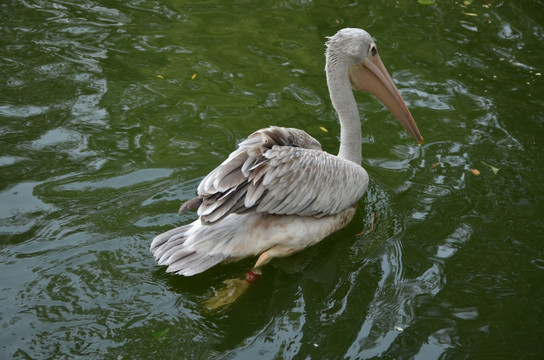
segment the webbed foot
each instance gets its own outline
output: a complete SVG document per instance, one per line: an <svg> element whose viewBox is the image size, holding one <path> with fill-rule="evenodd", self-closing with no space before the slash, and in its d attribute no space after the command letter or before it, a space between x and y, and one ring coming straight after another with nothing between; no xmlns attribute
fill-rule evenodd
<svg viewBox="0 0 544 360"><path fill-rule="evenodd" d="M231 279L225 280L225 287L217 291L212 297L205 301L204 306L205 310L211 312L216 311L233 304L248 288L250 284L256 281L260 277L260 273L249 271L247 274L245 279Z"/></svg>

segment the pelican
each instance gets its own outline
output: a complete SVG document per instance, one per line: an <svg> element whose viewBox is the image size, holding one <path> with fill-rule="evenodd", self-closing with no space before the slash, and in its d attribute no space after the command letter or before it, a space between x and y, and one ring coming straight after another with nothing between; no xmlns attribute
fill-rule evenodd
<svg viewBox="0 0 544 360"><path fill-rule="evenodd" d="M424 141L414 120L381 60L372 37L363 29L347 28L339 31L326 42L326 78L332 104L338 115L341 129L339 154L335 156L323 151L319 142L302 130L273 126L254 132L221 164L205 177L198 186L198 196L181 205L180 212L197 209L199 218L192 223L170 230L154 238L150 247L158 264L167 266L166 272L188 276L200 273L218 264L257 256L257 261L245 280L250 283L260 276L262 267L275 258L288 256L315 244L348 224L355 214L356 205L367 189L369 178L361 163L361 124L353 90L360 90L372 93L384 104L410 135L420 144Z"/></svg>

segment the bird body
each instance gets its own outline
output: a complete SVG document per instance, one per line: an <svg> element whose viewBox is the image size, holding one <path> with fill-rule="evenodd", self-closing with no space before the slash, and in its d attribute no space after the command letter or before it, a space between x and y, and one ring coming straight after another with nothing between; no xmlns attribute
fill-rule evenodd
<svg viewBox="0 0 544 360"><path fill-rule="evenodd" d="M355 206L368 187L368 173L361 166L361 125L353 90L363 90L371 92L381 100L405 128L420 144L423 140L412 117L380 59L373 41L366 31L359 29L343 29L328 40L326 56L326 76L332 103L338 114L341 127L339 155L335 156L323 151L319 142L302 130L274 126L254 132L221 164L203 179L198 187L198 197L190 200L181 206L180 211L197 209L199 218L192 223L166 232L153 239L151 249L158 264L167 266L167 272L189 276L202 272L217 264L254 256L259 256L253 270L257 271L272 259L292 254L313 245L349 223L355 214Z"/></svg>
<svg viewBox="0 0 544 360"><path fill-rule="evenodd" d="M271 127L254 132L220 165L202 180L198 188L199 196L182 205L180 211L198 208L199 219L190 224L169 231L156 237L150 245L159 265L168 265L167 271L188 276L201 272L216 264L268 253L263 259L290 255L316 243L349 223L355 212L354 207L366 190L369 180L366 171L359 165L322 151L319 142L302 130L289 128Z"/></svg>
<svg viewBox="0 0 544 360"><path fill-rule="evenodd" d="M159 265L168 265L167 272L189 276L200 273L217 264L235 261L248 257L261 256L253 268L260 268L273 258L288 256L315 244L327 236L348 224L355 214L355 207L350 207L337 214L318 218L310 216L264 214L254 212L243 214L232 214L222 221L213 226L204 225L199 221L171 230L158 236L153 242L158 246L155 255Z"/></svg>

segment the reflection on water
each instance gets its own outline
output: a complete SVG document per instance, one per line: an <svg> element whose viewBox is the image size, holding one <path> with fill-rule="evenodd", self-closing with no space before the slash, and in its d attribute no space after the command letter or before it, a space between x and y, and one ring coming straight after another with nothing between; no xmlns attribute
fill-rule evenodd
<svg viewBox="0 0 544 360"><path fill-rule="evenodd" d="M121 3L87 0L76 2L42 0L21 2L9 1L0 5L0 171L0 296L2 303L0 350L1 358L145 358L149 357L222 358L361 358L519 357L536 358L541 355L541 310L544 305L541 190L542 138L542 10L539 2L513 3L491 1L424 6L414 2L346 5L303 3L193 3L138 0ZM263 277L232 310L213 316L202 314L201 303L226 279L242 275L253 260L218 267L193 278L169 276L154 264L148 248L151 237L165 229L194 220L195 214L176 215L179 203L194 196L199 180L226 157L246 135L270 125L299 127L320 140L326 151L337 152L339 131L324 80L324 38L345 26L365 27L375 36L383 58L427 141L420 148L413 143L378 101L366 95L357 95L363 123L363 163L373 180L352 224L326 241L299 254L269 264ZM366 231L375 213L375 231Z"/></svg>

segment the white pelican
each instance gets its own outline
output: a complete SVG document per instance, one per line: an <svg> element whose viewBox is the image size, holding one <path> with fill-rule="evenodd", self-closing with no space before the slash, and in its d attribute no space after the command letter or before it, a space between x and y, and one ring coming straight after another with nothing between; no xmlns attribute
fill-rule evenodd
<svg viewBox="0 0 544 360"><path fill-rule="evenodd" d="M326 77L332 103L338 114L341 129L339 154L336 156L323 151L319 142L302 130L291 128L271 127L254 132L220 165L204 178L198 187L198 196L182 205L179 212L196 208L199 218L192 223L170 230L154 238L150 247L158 264L168 266L166 272L188 276L200 273L217 264L258 256L256 263L245 279L250 283L259 276L261 267L274 258L288 256L315 244L348 224L354 216L357 203L365 192L369 181L368 173L361 167L361 125L356 102L352 90L365 90L375 95L392 113L412 137L421 145L423 139L409 111L380 58L374 41L366 31L347 27L329 38L326 44Z"/></svg>

